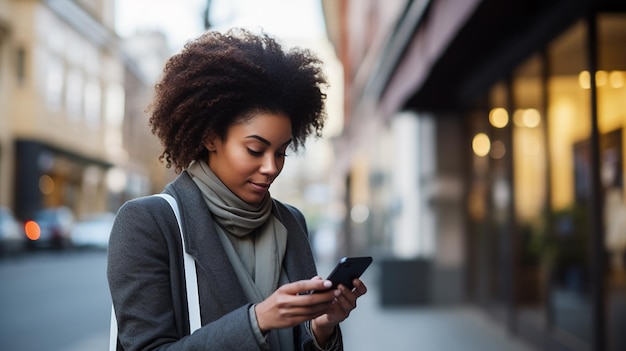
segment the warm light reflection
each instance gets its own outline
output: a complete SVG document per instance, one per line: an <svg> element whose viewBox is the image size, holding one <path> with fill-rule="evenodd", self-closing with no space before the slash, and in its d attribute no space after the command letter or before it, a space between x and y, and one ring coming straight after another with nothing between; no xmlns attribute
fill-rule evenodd
<svg viewBox="0 0 626 351"><path fill-rule="evenodd" d="M541 122L541 115L538 110L532 108L527 109L518 109L514 112L513 117L513 122L516 127L525 128L535 128L539 126Z"/></svg>
<svg viewBox="0 0 626 351"><path fill-rule="evenodd" d="M607 84L608 78L608 73L605 71L600 70L596 72L595 76L596 82L596 86L603 86Z"/></svg>
<svg viewBox="0 0 626 351"><path fill-rule="evenodd" d="M609 75L609 82L611 87L614 88L618 89L623 87L624 85L624 76L623 72L619 71L612 71Z"/></svg>
<svg viewBox="0 0 626 351"><path fill-rule="evenodd" d="M39 225L34 221L30 220L25 223L25 227L24 228L26 236L31 240L34 241L38 240L40 237L41 231Z"/></svg>
<svg viewBox="0 0 626 351"><path fill-rule="evenodd" d="M492 126L496 128L504 128L508 123L509 119L508 112L503 108L494 108L490 111L489 116L489 120Z"/></svg>
<svg viewBox="0 0 626 351"><path fill-rule="evenodd" d="M530 156L535 156L539 154L541 150L539 144L534 140L526 140L523 144L523 151L525 155Z"/></svg>
<svg viewBox="0 0 626 351"><path fill-rule="evenodd" d="M514 111L513 116L513 122L516 127L524 127L524 121L523 119L525 110L523 109L518 109Z"/></svg>
<svg viewBox="0 0 626 351"><path fill-rule="evenodd" d="M590 75L588 71L583 71L579 73L579 77L578 78L580 87L583 89L590 89Z"/></svg>
<svg viewBox="0 0 626 351"><path fill-rule="evenodd" d="M484 133L479 133L474 136L472 143L472 148L474 152L477 156L483 157L489 154L491 147L490 138Z"/></svg>
<svg viewBox="0 0 626 351"><path fill-rule="evenodd" d="M55 187L54 180L48 175L42 175L39 180L39 186L41 193L45 195L49 195L53 193Z"/></svg>
<svg viewBox="0 0 626 351"><path fill-rule="evenodd" d="M535 109L531 108L525 110L522 117L523 124L525 127L532 128L538 127L541 121L541 117L539 111Z"/></svg>
<svg viewBox="0 0 626 351"><path fill-rule="evenodd" d="M598 70L595 75L596 86L600 87L608 85L612 88L618 89L624 87L624 72L620 71L613 71L609 72L601 70ZM579 85L582 89L590 89L590 73L587 71L580 72L578 77Z"/></svg>

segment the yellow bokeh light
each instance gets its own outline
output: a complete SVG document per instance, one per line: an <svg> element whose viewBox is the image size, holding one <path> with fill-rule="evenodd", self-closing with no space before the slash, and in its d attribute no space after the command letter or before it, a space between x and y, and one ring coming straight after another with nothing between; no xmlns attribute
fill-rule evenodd
<svg viewBox="0 0 626 351"><path fill-rule="evenodd" d="M618 89L623 87L624 85L624 74L620 71L612 71L609 75L609 82L611 87L614 88Z"/></svg>
<svg viewBox="0 0 626 351"><path fill-rule="evenodd" d="M580 87L583 89L590 89L590 75L588 71L583 71L579 73L579 77L578 78Z"/></svg>
<svg viewBox="0 0 626 351"><path fill-rule="evenodd" d="M489 120L492 126L496 128L504 128L508 123L509 119L508 112L503 108L494 108L490 111L489 116Z"/></svg>
<svg viewBox="0 0 626 351"><path fill-rule="evenodd" d="M513 122L516 127L525 127L524 122L524 118L523 120L525 110L523 109L518 109L514 111L513 116Z"/></svg>
<svg viewBox="0 0 626 351"><path fill-rule="evenodd" d="M603 86L607 84L608 80L608 73L605 71L600 70L596 72L595 76L596 82L596 86Z"/></svg>
<svg viewBox="0 0 626 351"><path fill-rule="evenodd" d="M479 133L474 136L472 143L472 148L474 152L477 156L483 157L489 154L491 147L490 138L484 133Z"/></svg>
<svg viewBox="0 0 626 351"><path fill-rule="evenodd" d="M524 126L529 128L533 128L538 127L541 121L541 116L538 110L532 108L524 110L523 117L522 116Z"/></svg>

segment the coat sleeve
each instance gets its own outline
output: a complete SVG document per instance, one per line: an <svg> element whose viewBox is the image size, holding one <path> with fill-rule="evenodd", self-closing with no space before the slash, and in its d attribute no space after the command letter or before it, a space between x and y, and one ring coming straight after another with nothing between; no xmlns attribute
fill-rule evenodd
<svg viewBox="0 0 626 351"><path fill-rule="evenodd" d="M182 259L182 251L178 229L174 215L165 201L156 197L148 197L129 201L120 208L110 236L107 269L108 280L118 325L118 350L132 351L137 350L257 350L261 349L255 338L249 318L248 311L249 305L242 306L226 314L189 335L188 318Z"/></svg>

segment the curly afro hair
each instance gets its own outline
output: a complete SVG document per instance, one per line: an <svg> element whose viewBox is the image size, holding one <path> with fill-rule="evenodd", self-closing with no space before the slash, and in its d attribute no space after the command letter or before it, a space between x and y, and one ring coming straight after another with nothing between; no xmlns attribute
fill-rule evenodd
<svg viewBox="0 0 626 351"><path fill-rule="evenodd" d="M296 48L284 52L280 44L266 34L257 35L242 29L232 29L224 33L210 31L187 43L181 51L169 59L165 66L162 79L155 87L155 97L150 107L152 114L149 121L152 131L161 141L164 150L158 159L165 160L167 169L174 166L177 173L188 167L190 162L209 157L204 142L208 136L215 135L223 139L232 124L244 122L254 112L280 113L289 117L292 125L292 149L296 152L310 134L321 136L326 116L324 108L325 95L322 90L328 84L322 70L322 61L308 50Z"/></svg>

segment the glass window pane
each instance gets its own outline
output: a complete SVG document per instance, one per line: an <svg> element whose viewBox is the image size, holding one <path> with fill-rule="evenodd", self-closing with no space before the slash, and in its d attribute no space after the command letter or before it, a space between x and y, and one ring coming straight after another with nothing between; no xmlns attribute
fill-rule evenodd
<svg viewBox="0 0 626 351"><path fill-rule="evenodd" d="M607 344L610 350L626 350L626 336L623 331L626 330L626 214L624 180L624 133L626 122L626 113L624 108L626 99L626 14L602 14L597 17L598 29L598 69L596 76L598 103L598 119L600 134L600 175L604 197L604 239L606 254L607 299L606 303L608 340Z"/></svg>
<svg viewBox="0 0 626 351"><path fill-rule="evenodd" d="M47 68L45 85L46 99L48 106L51 110L56 111L60 109L62 105L64 78L64 73L63 62L56 55L50 55L47 64Z"/></svg>
<svg viewBox="0 0 626 351"><path fill-rule="evenodd" d="M545 245L547 236L546 229L546 220L548 167L545 128L546 124L545 99L545 85L543 80L544 62L541 55L537 54L518 67L514 72L512 84L514 105L512 118L513 128L513 137L515 200L515 210L519 247L518 273L516 288L518 319L524 329L546 330L546 303L545 299L547 286Z"/></svg>
<svg viewBox="0 0 626 351"><path fill-rule="evenodd" d="M82 107L83 101L84 83L82 73L76 69L71 69L67 76L66 99L66 109L69 120L80 121L82 114Z"/></svg>
<svg viewBox="0 0 626 351"><path fill-rule="evenodd" d="M586 344L591 342L591 322L589 260L590 231L589 227L591 172L589 139L591 131L591 119L590 90L588 86L586 34L587 28L585 23L579 22L555 40L549 47L549 67L551 72L548 83L548 129L550 143L549 147L551 167L550 192L551 203L545 250L550 277L549 304L553 313L553 322L555 328Z"/></svg>

